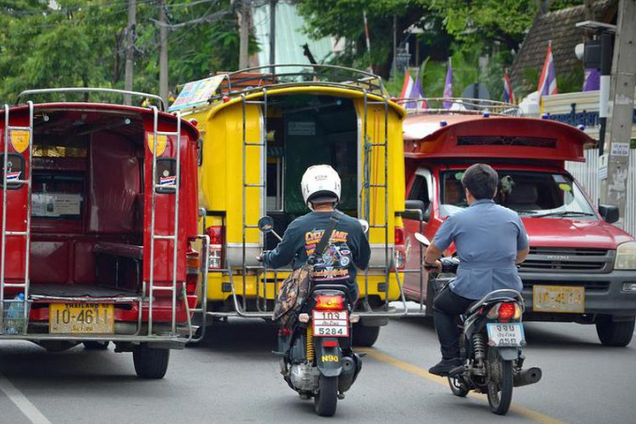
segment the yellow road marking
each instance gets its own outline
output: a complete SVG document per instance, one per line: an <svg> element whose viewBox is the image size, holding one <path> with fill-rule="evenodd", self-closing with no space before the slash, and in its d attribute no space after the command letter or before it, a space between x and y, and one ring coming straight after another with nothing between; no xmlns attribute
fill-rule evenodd
<svg viewBox="0 0 636 424"><path fill-rule="evenodd" d="M397 359L373 349L357 349L367 354L375 359L389 364L430 381L448 387L448 382L447 378L437 376L430 374L427 370L417 366ZM565 422L541 413L537 411L514 404L509 409L515 412L534 421L544 424L569 424ZM484 401L486 397L471 392L469 395L470 397Z"/></svg>

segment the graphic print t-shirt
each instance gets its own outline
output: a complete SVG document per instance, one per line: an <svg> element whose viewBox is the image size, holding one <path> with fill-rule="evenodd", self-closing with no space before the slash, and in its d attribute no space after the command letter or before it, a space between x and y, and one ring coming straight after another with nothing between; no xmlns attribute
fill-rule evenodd
<svg viewBox="0 0 636 424"><path fill-rule="evenodd" d="M363 232L361 224L356 219L340 213L340 219L322 256L318 258L315 269L315 281L328 282L346 282L350 284L355 284L356 268L365 269L368 265L370 254L369 244ZM265 258L268 265L274 268L280 268L292 262L295 269L304 265L309 255L313 254L325 231L329 225L331 213L323 212L312 212L304 216L298 218L291 223L284 234L283 241L271 252Z"/></svg>

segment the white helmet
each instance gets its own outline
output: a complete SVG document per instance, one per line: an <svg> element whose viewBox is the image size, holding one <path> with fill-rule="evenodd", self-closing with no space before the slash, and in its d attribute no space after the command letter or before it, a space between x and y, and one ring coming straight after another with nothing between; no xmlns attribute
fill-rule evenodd
<svg viewBox="0 0 636 424"><path fill-rule="evenodd" d="M301 181L301 189L304 201L311 210L313 210L312 202L321 203L333 202L338 203L340 199L341 189L341 179L337 172L329 165L315 165L309 167L305 172Z"/></svg>

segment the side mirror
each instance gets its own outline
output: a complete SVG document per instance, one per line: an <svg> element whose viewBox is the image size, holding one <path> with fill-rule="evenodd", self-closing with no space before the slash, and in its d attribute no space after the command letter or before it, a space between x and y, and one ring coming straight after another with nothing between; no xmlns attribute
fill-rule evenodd
<svg viewBox="0 0 636 424"><path fill-rule="evenodd" d="M430 217L430 213L424 202L420 200L406 200L405 205L405 212L403 213L403 217L409 219L414 219L420 221L427 221Z"/></svg>
<svg viewBox="0 0 636 424"><path fill-rule="evenodd" d="M283 241L279 234L277 234L274 230L274 221L272 217L266 216L264 216L259 219L257 226L262 233L267 234L272 233L279 241Z"/></svg>
<svg viewBox="0 0 636 424"><path fill-rule="evenodd" d="M272 218L268 216L264 216L259 219L258 223L258 227L260 231L266 234L272 232L274 228L274 223L273 218Z"/></svg>
<svg viewBox="0 0 636 424"><path fill-rule="evenodd" d="M367 221L363 219L358 219L362 227L364 233L366 234L369 230L370 225L369 225L368 221Z"/></svg>
<svg viewBox="0 0 636 424"><path fill-rule="evenodd" d="M599 205L599 212L603 219L607 222L611 224L617 222L620 218L620 213L618 207L614 205Z"/></svg>
<svg viewBox="0 0 636 424"><path fill-rule="evenodd" d="M417 241L426 247L430 246L431 243L427 237L420 233L415 233L414 236Z"/></svg>

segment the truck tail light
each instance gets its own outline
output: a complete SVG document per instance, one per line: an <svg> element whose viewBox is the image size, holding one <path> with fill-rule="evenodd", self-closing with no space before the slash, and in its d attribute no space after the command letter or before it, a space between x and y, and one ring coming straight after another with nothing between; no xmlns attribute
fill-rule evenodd
<svg viewBox="0 0 636 424"><path fill-rule="evenodd" d="M186 256L186 290L188 294L197 292L197 287L199 280L200 261L200 257L199 252L193 249L192 244L192 239L188 243L188 248Z"/></svg>
<svg viewBox="0 0 636 424"><path fill-rule="evenodd" d="M394 252L395 267L398 269L404 269L406 265L405 240L405 235L404 228L400 227L395 227L394 233L394 237L395 253Z"/></svg>
<svg viewBox="0 0 636 424"><path fill-rule="evenodd" d="M316 299L315 309L320 310L344 310L344 300L342 296L338 295L316 295L315 301Z"/></svg>
<svg viewBox="0 0 636 424"><path fill-rule="evenodd" d="M209 269L221 269L223 266L223 241L224 243L223 234L223 226L212 226L207 229L206 232L210 239L209 254Z"/></svg>

